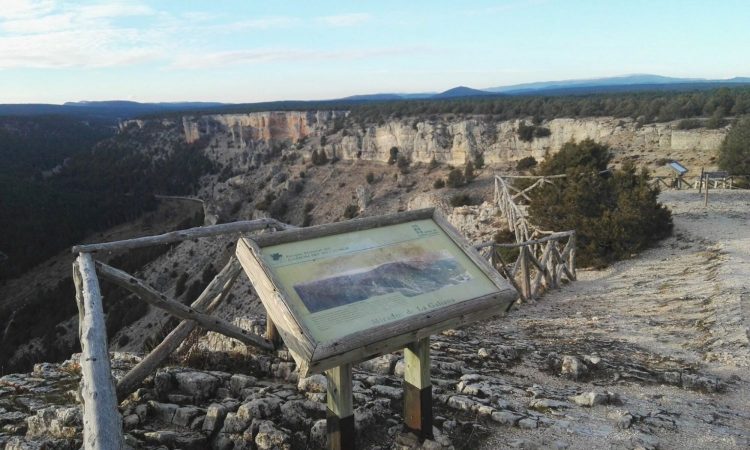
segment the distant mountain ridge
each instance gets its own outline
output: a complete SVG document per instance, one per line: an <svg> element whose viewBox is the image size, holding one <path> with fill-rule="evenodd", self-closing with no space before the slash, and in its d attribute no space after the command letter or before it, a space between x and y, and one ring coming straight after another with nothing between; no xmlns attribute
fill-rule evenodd
<svg viewBox="0 0 750 450"><path fill-rule="evenodd" d="M686 91L750 85L750 77L737 77L725 79L682 78L648 74L634 74L621 76L587 79L534 82L478 89L465 86L458 86L442 92L390 93L360 94L337 99L303 101L289 100L249 103L183 102L142 103L122 100L104 101L86 101L68 102L62 105L48 104L0 104L0 116L68 115L111 122L130 118L169 113L204 113L254 110L255 111L296 108L305 110L316 109L344 109L367 103L412 100L442 100L466 98L537 95L554 96L659 91Z"/></svg>

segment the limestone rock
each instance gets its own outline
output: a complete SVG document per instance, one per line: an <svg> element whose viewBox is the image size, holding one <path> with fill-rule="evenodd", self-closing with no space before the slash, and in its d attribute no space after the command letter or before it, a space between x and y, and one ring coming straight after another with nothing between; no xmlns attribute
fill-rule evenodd
<svg viewBox="0 0 750 450"><path fill-rule="evenodd" d="M239 395L242 390L253 385L257 382L256 378L251 376L240 374L233 374L230 379L230 390L233 395Z"/></svg>
<svg viewBox="0 0 750 450"><path fill-rule="evenodd" d="M327 392L327 380L325 376L320 374L315 374L305 378L300 379L297 386L298 390L305 392L322 393Z"/></svg>
<svg viewBox="0 0 750 450"><path fill-rule="evenodd" d="M214 403L207 408L206 415L202 428L204 432L212 433L216 430L220 430L223 425L227 412L225 405Z"/></svg>
<svg viewBox="0 0 750 450"><path fill-rule="evenodd" d="M588 371L587 366L576 357L575 356L565 355L563 357L560 372L563 375L574 380L576 380Z"/></svg>
<svg viewBox="0 0 750 450"><path fill-rule="evenodd" d="M360 364L360 369L382 375L389 375L393 374L394 367L399 358L396 355L388 354L364 362Z"/></svg>
<svg viewBox="0 0 750 450"><path fill-rule="evenodd" d="M197 399L207 399L212 397L219 385L219 379L215 376L204 372L192 371L186 371L184 372L179 372L175 374L175 380L177 387L182 393L193 396Z"/></svg>
<svg viewBox="0 0 750 450"><path fill-rule="evenodd" d="M264 421L259 424L258 432L255 438L255 443L258 449L259 450L291 450L291 437L287 432L277 429L271 421Z"/></svg>

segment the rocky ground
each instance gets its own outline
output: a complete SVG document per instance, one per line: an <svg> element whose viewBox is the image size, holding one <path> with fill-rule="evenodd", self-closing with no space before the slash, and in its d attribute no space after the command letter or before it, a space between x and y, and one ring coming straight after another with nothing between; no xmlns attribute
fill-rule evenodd
<svg viewBox="0 0 750 450"><path fill-rule="evenodd" d="M654 249L602 271L579 271L579 280L512 311L508 316L433 337L432 347L436 440L427 442L425 448L489 449L504 448L659 448L732 449L750 447L750 392L747 300L750 269L750 195L746 192L715 192L707 209L695 192L667 192L661 197L675 212L675 234ZM221 352L196 351L182 354L182 365L161 369L121 406L129 446L136 448L228 449L321 448L325 435L325 379L318 375L299 381L293 363L283 351L272 357L238 352L230 347ZM78 448L80 444L80 417L74 396L79 374L74 360L61 364L41 364L30 374L13 374L0 378L0 443L9 448ZM398 353L360 364L354 375L355 416L361 448L408 448L410 441L400 433L403 364ZM114 363L117 375L132 365L138 357L118 353ZM263 327L260 321L245 326Z"/></svg>

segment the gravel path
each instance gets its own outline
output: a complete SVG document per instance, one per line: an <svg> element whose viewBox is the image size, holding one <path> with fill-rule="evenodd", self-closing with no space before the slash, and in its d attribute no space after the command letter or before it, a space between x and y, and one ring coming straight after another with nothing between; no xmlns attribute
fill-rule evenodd
<svg viewBox="0 0 750 450"><path fill-rule="evenodd" d="M750 441L750 355L748 346L750 258L750 192L712 192L709 207L704 209L702 199L696 192L665 192L660 199L674 211L675 235L631 260L618 263L603 271L580 271L578 281L512 312L507 316L469 334L528 348L518 364L497 374L500 378L527 391L527 397L511 394L509 401L532 406L537 397L563 402L559 407L540 408L550 423L539 422L533 431L491 424L480 448L678 448L713 449L748 448ZM591 408L571 404L567 392L590 392L614 393L619 400ZM587 368L576 375L558 362L568 356Z"/></svg>

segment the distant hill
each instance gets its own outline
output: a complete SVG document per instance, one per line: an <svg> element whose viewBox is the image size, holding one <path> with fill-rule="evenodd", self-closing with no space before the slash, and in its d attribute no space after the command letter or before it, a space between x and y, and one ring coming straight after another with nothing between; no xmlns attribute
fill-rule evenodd
<svg viewBox="0 0 750 450"><path fill-rule="evenodd" d="M469 97L486 96L497 95L494 93L482 90L475 89L463 86L456 87L430 97L435 99L442 98L452 98Z"/></svg>
<svg viewBox="0 0 750 450"><path fill-rule="evenodd" d="M46 104L0 104L0 116L29 116L52 115L64 115L90 119L98 119L108 122L113 122L119 119L126 119L149 114L187 110L209 109L227 105L219 102L185 102L163 103L144 103L114 100L116 101L92 101L68 102L62 105Z"/></svg>
<svg viewBox="0 0 750 450"><path fill-rule="evenodd" d="M704 87L708 88L716 86L750 84L750 77L737 77L723 80L715 79L689 78L679 78L648 74L639 74L604 78L571 80L538 82L488 88L484 91L515 95L541 93L569 93L573 91L586 92L617 92L668 89L672 86L694 89Z"/></svg>
<svg viewBox="0 0 750 450"><path fill-rule="evenodd" d="M119 120L132 118L187 114L243 113L265 111L333 109L344 110L364 105L412 100L447 100L540 95L545 96L585 95L592 94L612 94L663 91L671 92L708 90L723 87L750 86L750 77L737 77L726 79L678 78L646 74L602 78L537 82L477 89L464 86L458 86L439 93L432 92L360 94L338 99L302 101L298 100L286 100L250 103L192 102L141 103L121 100L68 102L62 105L46 104L0 104L0 116L68 115L91 121L98 120L103 123L114 124Z"/></svg>

